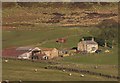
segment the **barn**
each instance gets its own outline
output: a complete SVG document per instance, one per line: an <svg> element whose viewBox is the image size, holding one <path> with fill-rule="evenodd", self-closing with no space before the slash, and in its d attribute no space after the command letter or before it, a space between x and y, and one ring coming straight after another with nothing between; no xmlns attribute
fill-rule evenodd
<svg viewBox="0 0 120 83"><path fill-rule="evenodd" d="M18 59L32 59L30 58L34 59L35 58L36 59L41 52L41 51L42 50L37 47L29 47L31 48L27 47L20 47L15 50L26 50L27 52L22 54L18 56Z"/></svg>
<svg viewBox="0 0 120 83"><path fill-rule="evenodd" d="M58 49L54 48L41 48L42 54L44 54L50 59L57 57L58 57Z"/></svg>

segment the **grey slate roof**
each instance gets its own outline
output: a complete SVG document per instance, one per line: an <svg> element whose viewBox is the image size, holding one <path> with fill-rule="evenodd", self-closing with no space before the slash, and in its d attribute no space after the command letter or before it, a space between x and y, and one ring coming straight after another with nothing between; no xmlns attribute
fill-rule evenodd
<svg viewBox="0 0 120 83"><path fill-rule="evenodd" d="M85 41L81 41L82 43L89 44L97 44L97 42L91 40L87 40Z"/></svg>
<svg viewBox="0 0 120 83"><path fill-rule="evenodd" d="M27 47L19 47L15 50L19 50L30 51L28 50L33 49L33 47L29 47L25 46Z"/></svg>

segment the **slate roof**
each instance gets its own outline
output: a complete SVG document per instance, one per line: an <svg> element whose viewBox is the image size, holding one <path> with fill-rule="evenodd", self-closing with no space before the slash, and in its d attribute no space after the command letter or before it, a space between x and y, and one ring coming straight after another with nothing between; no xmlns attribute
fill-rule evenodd
<svg viewBox="0 0 120 83"><path fill-rule="evenodd" d="M52 51L53 49L57 49L55 48L41 48L42 51Z"/></svg>
<svg viewBox="0 0 120 83"><path fill-rule="evenodd" d="M89 44L97 44L97 42L91 40L87 40L85 41L81 41L82 43Z"/></svg>
<svg viewBox="0 0 120 83"><path fill-rule="evenodd" d="M28 50L35 48L33 47L19 47L17 48L16 49L16 50L20 50L20 51L24 50L25 51L30 51Z"/></svg>

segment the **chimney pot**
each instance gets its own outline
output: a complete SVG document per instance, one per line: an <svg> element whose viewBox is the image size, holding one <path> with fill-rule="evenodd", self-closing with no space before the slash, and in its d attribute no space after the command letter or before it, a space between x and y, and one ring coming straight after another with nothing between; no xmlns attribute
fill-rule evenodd
<svg viewBox="0 0 120 83"><path fill-rule="evenodd" d="M94 38L92 38L92 41L94 41Z"/></svg>

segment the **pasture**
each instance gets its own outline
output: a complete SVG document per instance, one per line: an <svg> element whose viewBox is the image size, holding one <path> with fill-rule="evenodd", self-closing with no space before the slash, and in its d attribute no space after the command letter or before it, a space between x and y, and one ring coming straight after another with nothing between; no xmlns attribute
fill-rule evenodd
<svg viewBox="0 0 120 83"><path fill-rule="evenodd" d="M101 30L100 28L92 27L73 27L61 27L53 26L41 28L37 24L37 26L28 28L24 26L24 29L21 30L22 26L20 29L10 30L4 30L2 31L3 41L3 49L6 48L11 47L28 46L34 46L41 47L54 48L54 47L58 49L69 48L69 49L77 46L78 43L81 38L84 37L91 36L96 37L100 34ZM65 62L65 61L73 63L73 62L78 63L95 64L104 64L117 65L118 61L118 44L113 46L115 47L113 48L106 48L99 46L99 49L102 49L102 52L98 54L88 54L84 55L80 54L75 54L75 56L66 57L61 61ZM66 38L66 42L64 43L58 43L55 41L59 38L63 38L61 37ZM105 53L105 49L106 51L107 49L111 51L109 53ZM25 29L27 28L28 30Z"/></svg>
<svg viewBox="0 0 120 83"><path fill-rule="evenodd" d="M109 79L104 77L86 74L85 73L85 77L80 77L80 73L71 72L66 71L64 72L59 70L45 69L44 67L51 65L54 66L62 66L70 68L75 68L88 70L106 74L111 75L118 76L118 46L116 33L117 29L116 27L108 28L110 27L101 28L95 27L100 24L103 20L113 18L116 23L118 7L116 6L104 6L104 9L102 6L98 6L94 7L94 5L92 8L84 9L77 7L73 9L65 7L60 7L56 8L48 7L47 8L39 7L33 8L35 7L21 7L3 8L2 12L3 16L2 21L3 21L2 26L2 43L3 49L7 48L25 46L33 46L51 48L63 49L64 48L66 49L76 47L78 43L82 37L90 37L88 36L97 37L102 37L106 36L110 42L111 42L111 36L115 41L116 43L113 48L106 48L99 46L100 49L102 49L102 52L97 54L98 53L92 54L75 54L72 56L63 57L59 57L55 59L49 60L47 60L54 63L56 62L60 64L53 64L37 62L34 62L26 60L22 60L8 59L8 61L6 64L4 57L2 62L3 64L2 71L3 69L2 77L3 75L3 80L17 81L21 80L26 81L76 81L116 81L116 79ZM66 42L61 44L55 41L59 38L66 38ZM110 51L109 53L105 53L105 49ZM116 15L111 14L111 10ZM111 32L106 35L106 31ZM55 23L57 18L58 22L59 23ZM72 27L68 26L72 23ZM95 69L96 65L99 68ZM35 70L36 69L39 71L35 72ZM71 74L73 75L69 76L70 72ZM110 25L108 24L110 23L106 24L104 25ZM113 29L115 29L114 32L113 31L112 33ZM49 22L49 21L53 21L54 22ZM110 35L113 34L112 36Z"/></svg>
<svg viewBox="0 0 120 83"><path fill-rule="evenodd" d="M63 48L71 48L76 46L79 41L79 39L83 37L84 36L93 36L101 29L97 28L84 28L85 27L78 28L52 27L52 29L48 27L44 28L46 29L38 28L35 29L37 30L3 30L3 48L24 46L31 46L46 47L51 48L55 47L59 49ZM87 74L84 78L80 77L80 74L78 73L70 72L65 72L57 70L45 69L44 68L45 66L49 66L51 64L35 62L27 61L11 60L10 59L8 63L5 63L3 59L3 80L7 80L6 79L14 81L20 80L31 81L46 81L44 80L51 81L79 81L88 80L86 81L97 80L95 81L102 80L117 80L115 79L110 79L98 76L91 75ZM116 44L113 49L101 47L99 48L102 49L102 52L98 54L88 54L84 55L80 54L75 54L74 56L62 57L64 58L58 57L57 59L49 60L52 62L56 62L61 63L57 65L59 66L72 67L77 68L84 69L97 72L99 73L103 73L105 74L118 76L118 66L117 68L118 62L118 55L117 53L118 49ZM65 38L67 39L66 43L63 43L62 45L56 42L56 38L66 37ZM111 51L108 53L103 52L107 49L108 49ZM97 69L95 69L93 68L96 66L101 67ZM37 70L38 68L38 72L34 72L35 67ZM72 73L72 76L67 75L70 73ZM89 31L89 33L85 33L88 31ZM24 73L24 77L23 75ZM52 73L52 77L51 75Z"/></svg>
<svg viewBox="0 0 120 83"><path fill-rule="evenodd" d="M26 26L22 31L20 27L20 29L10 30L4 30L2 31L3 35L2 34L3 38L3 48L5 48L15 46L20 46L24 45L23 46L31 45L35 46L34 45L40 46L38 45L45 47L56 47L60 46L59 44L55 42L57 38L61 38L64 37L68 40L67 41L63 46L67 48L68 47L72 47L76 46L80 39L85 36L95 36L93 35L98 33L99 36L100 30L99 28L90 27L92 28L85 27L87 28L81 27L77 27L79 28L74 27L72 28L58 27L54 26L54 27L49 26L42 28L40 26L39 24L39 26L35 26L35 28L30 27L29 28ZM94 31L91 30L95 29L94 30ZM42 45L40 44L43 43ZM27 27L27 31L26 29ZM99 30L99 34L98 32ZM98 35L94 35L96 36ZM30 28L30 31L29 29Z"/></svg>
<svg viewBox="0 0 120 83"><path fill-rule="evenodd" d="M65 72L57 70L45 69L44 67L48 65L48 64L36 62L27 61L15 60L8 59L8 60L7 64L3 59L3 75L2 79L4 80L17 81L21 80L24 81L85 81L83 80L92 81L109 81L114 80L114 81L117 79L110 79L103 77L91 75L85 74L85 77L79 77L81 76L79 75L83 73L78 73L70 72L65 71ZM33 71L36 69L37 69L37 72ZM69 74L70 73L73 75L69 76Z"/></svg>

